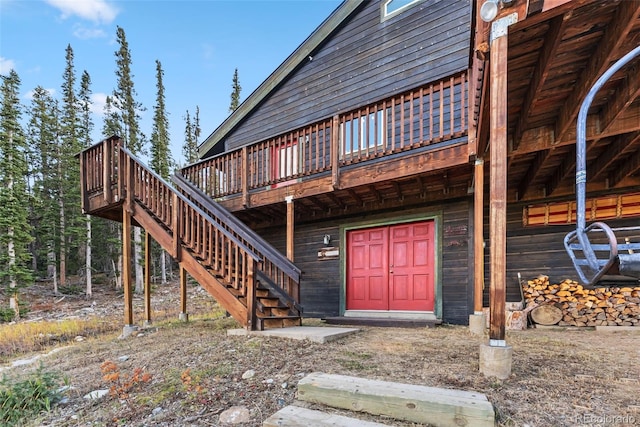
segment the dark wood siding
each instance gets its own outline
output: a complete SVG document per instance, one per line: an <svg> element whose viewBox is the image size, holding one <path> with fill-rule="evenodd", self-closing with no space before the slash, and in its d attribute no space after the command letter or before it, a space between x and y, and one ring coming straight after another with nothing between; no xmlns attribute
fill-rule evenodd
<svg viewBox="0 0 640 427"><path fill-rule="evenodd" d="M565 226L556 225L523 227L523 205L509 205L507 216L507 301L519 301L521 297L517 273L520 273L523 280L529 280L540 275L547 275L552 283L557 283L567 278L578 281L578 277L570 258L564 247L564 237L571 231L575 230L575 225ZM488 209L485 213L485 240L486 244L485 257L485 280L484 305L489 306L488 293L490 281L489 249L490 245L488 230ZM630 220L604 221L612 227L626 227L639 225L637 219Z"/></svg>
<svg viewBox="0 0 640 427"><path fill-rule="evenodd" d="M464 200L443 205L435 205L415 207L393 212L361 214L353 217L335 219L314 223L297 224L295 228L295 263L302 271L301 299L305 317L321 317L336 316L340 314L340 301L343 290L341 271L342 266L339 259L325 260L318 260L318 250L323 247L322 240L325 233L331 236L331 246L340 247L340 227L367 222L392 222L394 218L403 218L420 214L429 215L442 212L441 245L442 317L444 322L458 324L466 324L472 307L473 282L471 277L473 264L468 262L471 257L469 207L469 201ZM285 231L283 226L259 231L261 235L284 253L285 244ZM344 251L339 256L344 257Z"/></svg>
<svg viewBox="0 0 640 427"><path fill-rule="evenodd" d="M262 140L328 117L450 75L467 68L470 43L470 4L468 0L427 0L396 16L381 22L380 15L380 1L368 1L312 55L312 60L307 61L278 88L235 130L226 139L226 150Z"/></svg>

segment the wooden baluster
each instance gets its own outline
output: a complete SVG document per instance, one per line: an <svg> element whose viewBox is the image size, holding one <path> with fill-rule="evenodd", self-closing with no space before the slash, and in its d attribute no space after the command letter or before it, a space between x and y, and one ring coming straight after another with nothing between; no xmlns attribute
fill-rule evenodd
<svg viewBox="0 0 640 427"><path fill-rule="evenodd" d="M339 150L340 128L340 123L339 116L335 115L333 118L332 128L332 132L330 148L332 173L332 185L334 189L338 189L340 186L339 181L340 175L339 166L339 160L340 154Z"/></svg>
<svg viewBox="0 0 640 427"><path fill-rule="evenodd" d="M429 120L429 136L428 140L433 142L433 121L434 117L433 104L433 85L429 85L429 115L428 113Z"/></svg>
<svg viewBox="0 0 640 427"><path fill-rule="evenodd" d="M400 105L399 103L400 111L399 129L400 145L401 152L404 148L405 142L404 144L404 139L405 131L404 133L405 123L405 103L406 103L404 94L402 94L400 98Z"/></svg>
<svg viewBox="0 0 640 427"><path fill-rule="evenodd" d="M452 76L450 79L450 99L449 103L450 117L450 124L449 135L453 135L455 127L455 106L454 79Z"/></svg>
<svg viewBox="0 0 640 427"><path fill-rule="evenodd" d="M420 125L419 123L420 129L420 133L418 136L418 142L420 143L426 139L424 136L424 87L421 87L420 90L419 98L420 106Z"/></svg>
<svg viewBox="0 0 640 427"><path fill-rule="evenodd" d="M461 123L460 132L464 132L466 128L466 106L465 101L467 94L467 80L466 73L463 73L460 78L461 98L461 105L460 109Z"/></svg>
<svg viewBox="0 0 640 427"><path fill-rule="evenodd" d="M249 171L249 167L248 150L245 145L242 149L242 172L241 176L242 190L242 203L245 208L249 206L249 195L248 191Z"/></svg>
<svg viewBox="0 0 640 427"><path fill-rule="evenodd" d="M439 94L439 113L440 117L439 128L439 133L438 137L441 139L443 137L444 133L444 84L442 80L440 81Z"/></svg>

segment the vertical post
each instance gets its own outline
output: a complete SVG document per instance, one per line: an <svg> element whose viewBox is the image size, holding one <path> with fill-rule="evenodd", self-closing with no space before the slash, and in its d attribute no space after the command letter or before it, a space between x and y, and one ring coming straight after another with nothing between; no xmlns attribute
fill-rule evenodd
<svg viewBox="0 0 640 427"><path fill-rule="evenodd" d="M122 234L122 280L124 292L124 309L125 331L122 335L127 335L126 331L132 327L133 323L132 292L131 269L131 219L130 212L126 203L123 205Z"/></svg>
<svg viewBox="0 0 640 427"><path fill-rule="evenodd" d="M340 123L338 115L334 115L332 121L332 128L330 150L330 155L332 171L332 185L334 189L339 189L340 186L339 181L339 174L340 142Z"/></svg>
<svg viewBox="0 0 640 427"><path fill-rule="evenodd" d="M180 200L176 192L172 192L172 222L173 242L172 255L179 263L181 260L180 252L181 246L180 235L181 215L181 211L179 207Z"/></svg>
<svg viewBox="0 0 640 427"><path fill-rule="evenodd" d="M151 237L149 233L145 231L145 255L144 278L144 307L145 317L144 324L149 326L152 322L151 315L151 300L150 302L151 288L150 268L151 262Z"/></svg>
<svg viewBox="0 0 640 427"><path fill-rule="evenodd" d="M245 208L249 206L249 197L248 190L249 174L248 151L247 145L242 148L242 172L241 176L242 182L242 203Z"/></svg>
<svg viewBox="0 0 640 427"><path fill-rule="evenodd" d="M179 267L180 283L180 309L179 320L184 321L188 321L187 304L187 273L183 265L181 263Z"/></svg>
<svg viewBox="0 0 640 427"><path fill-rule="evenodd" d="M490 138L490 231L491 238L490 253L491 277L490 290L490 338L488 346L481 346L480 355L480 370L487 376L495 376L504 380L510 375L511 367L512 348L506 345L505 338L506 308L506 230L507 176L507 75L508 27L517 21L517 13L497 19L492 24L490 51Z"/></svg>
<svg viewBox="0 0 640 427"><path fill-rule="evenodd" d="M81 212L85 214L88 208L87 184L87 180L89 175L86 169L86 162L85 157L88 152L84 151L79 154L80 168L80 173L81 195Z"/></svg>
<svg viewBox="0 0 640 427"><path fill-rule="evenodd" d="M256 321L255 296L255 290L256 286L255 279L255 267L256 261L250 257L246 253L242 256L247 260L247 273L245 278L246 282L247 317L247 330L256 330Z"/></svg>
<svg viewBox="0 0 640 427"><path fill-rule="evenodd" d="M102 158L103 169L102 173L103 177L102 181L103 183L103 195L104 199L107 203L111 203L111 181L110 177L111 167L110 167L113 160L114 153L112 148L111 139L106 139L108 140L103 141L102 148L103 149Z"/></svg>
<svg viewBox="0 0 640 427"><path fill-rule="evenodd" d="M286 254L288 259L293 262L294 260L294 211L293 196L287 196L285 197L287 209L286 217L287 219L286 230Z"/></svg>
<svg viewBox="0 0 640 427"><path fill-rule="evenodd" d="M483 233L484 221L484 160L479 158L475 160L474 173L474 198L473 221L474 227L473 231L474 251L474 313L470 316L469 321L470 331L477 335L483 335L485 328L485 317L483 313L484 267L484 237Z"/></svg>

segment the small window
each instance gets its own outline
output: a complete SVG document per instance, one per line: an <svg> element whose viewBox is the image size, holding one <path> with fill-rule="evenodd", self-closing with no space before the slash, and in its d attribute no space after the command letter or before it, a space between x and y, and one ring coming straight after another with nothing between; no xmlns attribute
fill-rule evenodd
<svg viewBox="0 0 640 427"><path fill-rule="evenodd" d="M399 13L412 5L415 4L422 0L386 0L382 5L382 18L383 20L388 18Z"/></svg>

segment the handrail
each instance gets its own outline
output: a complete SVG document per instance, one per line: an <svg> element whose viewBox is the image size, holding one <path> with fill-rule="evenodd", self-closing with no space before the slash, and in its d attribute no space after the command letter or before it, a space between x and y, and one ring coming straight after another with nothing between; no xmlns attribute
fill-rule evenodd
<svg viewBox="0 0 640 427"><path fill-rule="evenodd" d="M319 121L258 142L252 143L194 163L181 169L179 173L196 186L207 196L213 199L241 194L246 197L249 191L263 188L287 185L309 176L330 172L337 175L340 167L361 163L377 158L428 146L465 135L468 129L468 74L463 72L403 93Z"/></svg>
<svg viewBox="0 0 640 427"><path fill-rule="evenodd" d="M221 206L215 203L209 198L197 187L185 178L176 174L170 178L178 187L188 192L189 196L204 208L213 212L213 216L219 217L223 221L221 225L227 229L238 234L239 238L246 242L248 246L258 254L263 253L270 259L277 259L276 266L280 268L286 275L290 277L296 282L300 281L301 270L280 252L269 243L251 230L247 225Z"/></svg>
<svg viewBox="0 0 640 427"><path fill-rule="evenodd" d="M208 222L212 224L232 242L245 252L257 262L263 262L262 258L227 229L223 227L219 227L220 224L206 212L182 194L174 190L177 197L182 202ZM147 167L141 160L125 147L120 147L120 150L127 154L130 158L136 162L140 168L150 175L156 180L169 189L173 189L173 187L164 179L152 170ZM171 226L171 223L165 223L166 226ZM152 206L145 205L149 208ZM142 202L142 199L137 199Z"/></svg>

